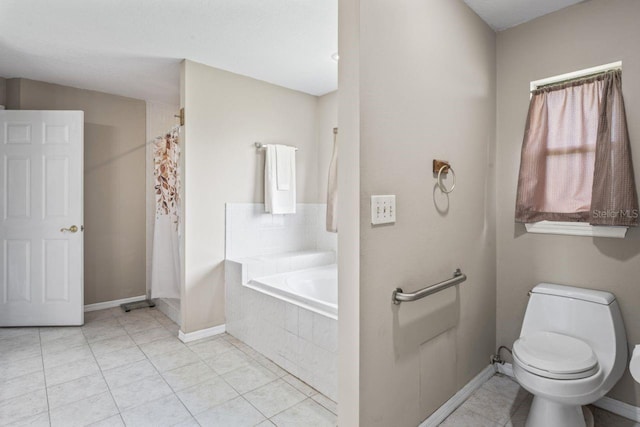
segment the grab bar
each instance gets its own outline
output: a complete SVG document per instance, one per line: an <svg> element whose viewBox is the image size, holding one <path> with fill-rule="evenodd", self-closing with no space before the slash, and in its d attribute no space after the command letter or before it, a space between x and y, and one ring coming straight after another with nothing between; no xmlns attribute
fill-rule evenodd
<svg viewBox="0 0 640 427"><path fill-rule="evenodd" d="M422 289L414 293L404 293L401 288L396 288L392 293L392 300L394 304L398 305L403 302L415 301L443 290L463 282L468 278L459 268L455 270L452 278Z"/></svg>

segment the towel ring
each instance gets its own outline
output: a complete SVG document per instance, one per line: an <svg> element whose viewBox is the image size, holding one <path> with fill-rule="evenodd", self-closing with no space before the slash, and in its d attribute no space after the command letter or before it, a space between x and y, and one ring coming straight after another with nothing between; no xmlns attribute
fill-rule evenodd
<svg viewBox="0 0 640 427"><path fill-rule="evenodd" d="M456 185L456 177L455 173L453 169L450 165L444 164L446 165L441 166L439 170L438 169L437 182L438 186L443 193L447 194L452 193ZM446 169L448 169L448 172L451 172L453 180L453 183L450 189L447 189L442 181L442 172Z"/></svg>

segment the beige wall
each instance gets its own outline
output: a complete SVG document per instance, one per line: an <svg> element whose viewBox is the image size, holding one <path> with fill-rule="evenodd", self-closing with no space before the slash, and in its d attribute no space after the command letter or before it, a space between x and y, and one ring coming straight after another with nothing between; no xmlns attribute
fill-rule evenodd
<svg viewBox="0 0 640 427"><path fill-rule="evenodd" d="M636 0L593 0L579 4L500 33L497 38L498 76L497 227L498 256L497 329L498 344L510 346L518 336L527 302L527 291L539 282L545 281L611 291L618 297L626 327L629 343L640 343L640 278L640 230L631 229L624 240L614 239L526 234L522 225L513 223L517 178L524 126L529 100L529 82L535 80L616 61L623 60L623 89L636 174L636 182L640 182L640 122L636 119L640 113L640 53L638 49L640 30L637 19L640 15L640 3ZM640 388L627 373L610 394L614 398L640 406Z"/></svg>
<svg viewBox="0 0 640 427"><path fill-rule="evenodd" d="M85 119L84 196L85 254L85 304L145 295L145 102L120 96L23 79L8 79L13 98L10 108L40 110L83 110Z"/></svg>
<svg viewBox="0 0 640 427"><path fill-rule="evenodd" d="M185 109L186 123L184 130L184 208L185 264L182 303L182 330L187 333L224 323L224 274L225 202L263 202L263 183L264 153L255 151L254 142L281 143L297 146L297 199L299 203L318 202L318 177L316 117L317 101L316 97L189 61L184 61L182 66L181 87L182 105Z"/></svg>
<svg viewBox="0 0 640 427"><path fill-rule="evenodd" d="M5 79L5 91L6 103L5 105L7 109L19 109L20 103L20 93L21 79L14 78L12 79Z"/></svg>
<svg viewBox="0 0 640 427"><path fill-rule="evenodd" d="M338 349L338 426L358 426L360 422L360 237L360 76L359 68L360 56L360 0L340 0L338 14L339 29L338 34L339 51L341 56L338 66L338 121L339 127L338 196L339 202L337 206L339 223L338 244L338 279L339 283L338 302Z"/></svg>
<svg viewBox="0 0 640 427"><path fill-rule="evenodd" d="M415 426L488 365L488 358L495 348L495 227L494 214L495 34L460 0L432 0L425 2L387 1L353 3L340 9L340 29L352 28L348 37L340 37L341 66L340 71L358 75L340 76L340 102L343 91L359 97L359 105L340 106L340 129L348 129L346 155L341 151L341 174L346 168L357 168L356 152L359 125L360 198L359 347L359 424L365 426ZM409 292L450 277L455 268L460 266L469 277L466 283L424 300L393 306L390 293L397 285ZM370 196L374 194L395 194L397 198L397 221L394 225L370 226ZM434 158L450 160L457 174L457 188L447 200L436 188L430 164ZM341 272L340 321L345 311L357 307L357 303L341 294L359 274L349 268L347 275ZM341 348L341 374L353 363ZM341 227L341 259L344 255L342 243L357 251L356 243L343 241ZM340 197L347 192L347 203L352 203L351 188L341 189ZM354 409L340 419L352 419ZM353 237L352 223L348 225L346 232ZM346 343L347 334L341 334L340 343Z"/></svg>
<svg viewBox="0 0 640 427"><path fill-rule="evenodd" d="M6 104L6 79L1 77L0 78L0 106L5 106Z"/></svg>

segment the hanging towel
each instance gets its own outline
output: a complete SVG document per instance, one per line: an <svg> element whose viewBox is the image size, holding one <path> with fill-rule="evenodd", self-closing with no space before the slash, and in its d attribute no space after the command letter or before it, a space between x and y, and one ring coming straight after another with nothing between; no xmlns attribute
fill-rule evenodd
<svg viewBox="0 0 640 427"><path fill-rule="evenodd" d="M337 164L338 160L337 133L338 129L334 127L334 135L333 152L329 169L327 192L327 204L326 227L327 232L337 232L338 228L337 219L338 221L337 212L338 184L337 180L338 166Z"/></svg>
<svg viewBox="0 0 640 427"><path fill-rule="evenodd" d="M296 183L295 160L295 148L279 145L267 145L265 159L265 177L264 181L265 189L265 211L274 214L294 214L296 211Z"/></svg>
<svg viewBox="0 0 640 427"><path fill-rule="evenodd" d="M294 156L295 151L292 147L288 147L283 145L276 145L276 168L277 188L279 191L290 190L291 175L292 167L292 156ZM295 164L293 159L293 167L295 170Z"/></svg>

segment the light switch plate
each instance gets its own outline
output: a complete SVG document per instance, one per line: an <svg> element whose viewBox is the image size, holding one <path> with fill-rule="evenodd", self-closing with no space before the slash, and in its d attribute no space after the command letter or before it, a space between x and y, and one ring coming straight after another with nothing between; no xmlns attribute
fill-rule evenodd
<svg viewBox="0 0 640 427"><path fill-rule="evenodd" d="M371 198L371 224L375 225L380 224L395 223L396 219L396 204L395 195L373 195Z"/></svg>

